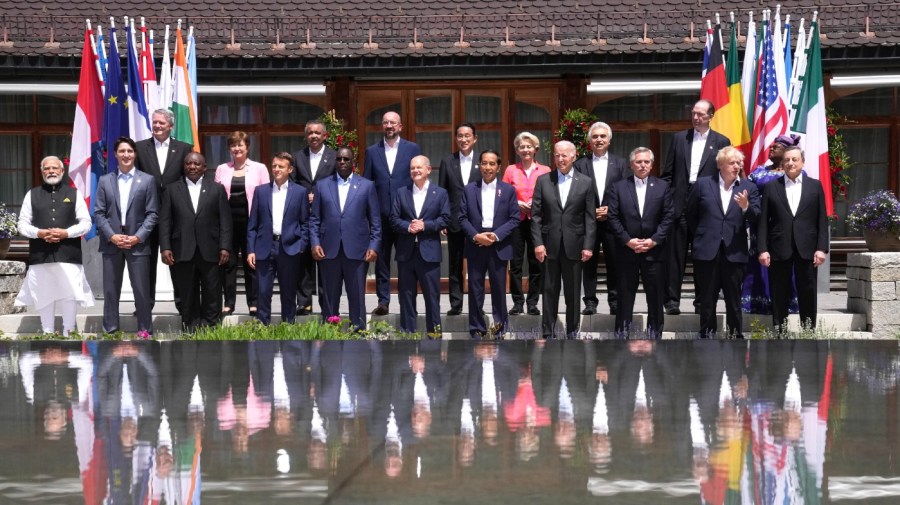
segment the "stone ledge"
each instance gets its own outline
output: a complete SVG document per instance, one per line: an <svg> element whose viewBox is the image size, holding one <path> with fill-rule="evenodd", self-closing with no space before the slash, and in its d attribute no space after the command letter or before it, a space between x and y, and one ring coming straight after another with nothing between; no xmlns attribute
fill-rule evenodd
<svg viewBox="0 0 900 505"><path fill-rule="evenodd" d="M853 253L848 256L848 267L881 268L900 267L900 253L890 252L878 253L867 252L863 253Z"/></svg>

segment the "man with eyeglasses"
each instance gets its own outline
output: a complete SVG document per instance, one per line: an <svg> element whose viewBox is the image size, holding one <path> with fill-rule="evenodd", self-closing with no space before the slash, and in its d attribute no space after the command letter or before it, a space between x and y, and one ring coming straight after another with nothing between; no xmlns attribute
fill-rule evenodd
<svg viewBox="0 0 900 505"><path fill-rule="evenodd" d="M29 239L29 267L25 281L15 301L15 306L31 306L39 312L42 333L53 334L55 330L55 306L61 306L63 327L62 335L67 336L76 329L76 318L77 306L87 307L94 305L94 298L84 272L80 237L91 229L90 215L82 195L74 188L64 183L65 175L63 163L55 155L42 159L41 170L43 184L30 190L23 200L18 220L18 233Z"/></svg>
<svg viewBox="0 0 900 505"><path fill-rule="evenodd" d="M421 154L420 147L415 143L399 138L403 127L399 114L389 110L383 116L382 121L383 139L367 148L365 155L363 177L374 182L382 223L389 223L393 196L400 188L408 186L412 183L410 176L410 163L413 158ZM381 316L388 314L390 301L390 271L391 253L396 240L396 233L388 226L383 226L381 232L381 249L376 262L376 288L378 304L371 314Z"/></svg>

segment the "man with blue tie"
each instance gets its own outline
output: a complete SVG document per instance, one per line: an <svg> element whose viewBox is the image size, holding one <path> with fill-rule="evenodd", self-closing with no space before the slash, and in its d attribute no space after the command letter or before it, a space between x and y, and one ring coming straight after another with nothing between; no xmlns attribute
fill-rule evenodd
<svg viewBox="0 0 900 505"><path fill-rule="evenodd" d="M413 182L410 186L399 189L393 200L390 223L397 236L396 249L396 260L398 264L398 290L400 306L401 329L406 332L417 333L417 320L416 301L417 283L421 288L425 303L427 332L431 335L439 334L441 330L440 301L441 230L447 227L450 217L449 197L443 188L430 184L428 178L431 172L431 164L428 158L420 155L412 159L410 165L410 176Z"/></svg>
<svg viewBox="0 0 900 505"><path fill-rule="evenodd" d="M496 335L506 329L508 318L506 299L506 286L508 262L513 258L513 246L512 233L519 227L520 215L515 188L511 185L498 180L500 165L500 154L492 150L486 150L481 153L479 162L481 178L467 184L464 189L459 209L459 225L465 234L465 256L467 260L469 328L472 338L479 338L488 334L483 311L486 273L490 281L493 315L493 322L490 334Z"/></svg>
<svg viewBox="0 0 900 505"><path fill-rule="evenodd" d="M358 330L365 330L365 287L367 264L377 260L382 232L382 222L375 186L372 182L354 173L354 153L348 146L337 149L336 162L336 173L316 184L309 227L313 258L318 261L323 280L324 293L320 298L323 319L338 315L342 288L346 290L351 324Z"/></svg>
<svg viewBox="0 0 900 505"><path fill-rule="evenodd" d="M648 307L647 336L660 339L664 322L664 300L666 284L665 270L666 250L664 246L674 220L673 198L667 182L650 175L655 157L651 150L645 147L638 147L631 152L629 159L633 175L614 184L608 194L608 225L616 240L616 257L619 261L617 284L619 288L619 301L615 324L617 336L626 337L630 334L634 307L639 278L643 283Z"/></svg>
<svg viewBox="0 0 900 505"><path fill-rule="evenodd" d="M400 188L408 186L411 182L409 169L411 159L420 154L420 149L418 145L400 138L403 126L399 115L391 110L383 115L382 124L384 139L368 147L365 154L363 177L373 182L376 191L379 208L381 212L380 222L389 223L392 200L394 195ZM396 240L396 235L387 223L381 234L380 252L376 265L376 288L378 303L372 315L388 315L390 300L390 270L391 252Z"/></svg>
<svg viewBox="0 0 900 505"><path fill-rule="evenodd" d="M258 294L257 317L266 326L271 323L271 303L276 275L280 286L281 314L282 322L293 323L296 315L296 290L300 271L299 256L308 244L307 222L309 215L308 193L306 189L290 180L294 160L290 153L282 152L275 155L271 167L274 183L258 186L253 201L248 222L247 263L258 272Z"/></svg>
<svg viewBox="0 0 900 505"><path fill-rule="evenodd" d="M700 308L700 338L716 337L716 308L719 290L723 292L726 308L726 332L729 337L743 338L742 329L741 288L749 256L748 225L757 221L760 214L760 197L756 185L749 181L742 181L739 176L743 168L744 155L738 148L728 146L721 149L716 157L719 175L698 178L689 195L685 211L688 225L693 236L691 251L695 266L700 274L695 277Z"/></svg>
<svg viewBox="0 0 900 505"><path fill-rule="evenodd" d="M159 203L156 182L152 176L135 168L135 142L127 137L121 137L114 142L113 151L118 162L118 172L104 175L99 179L94 204L94 221L100 236L99 250L103 256L104 305L103 331L110 334L119 330L119 306L124 270L126 263L135 298L138 332L142 337L152 335L152 304L150 278L150 262L157 259L151 256L150 236L157 224Z"/></svg>

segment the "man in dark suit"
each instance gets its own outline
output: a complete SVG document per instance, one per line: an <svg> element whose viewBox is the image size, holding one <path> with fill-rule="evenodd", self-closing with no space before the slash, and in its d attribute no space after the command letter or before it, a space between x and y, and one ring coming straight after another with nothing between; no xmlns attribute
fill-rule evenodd
<svg viewBox="0 0 900 505"><path fill-rule="evenodd" d="M513 231L519 227L520 217L515 187L499 180L500 156L496 151L487 150L482 152L479 160L480 178L465 185L459 209L458 223L465 236L465 255L467 259L469 330L473 338L480 338L488 333L483 311L485 288L485 274L490 278L493 322L491 334L497 334L507 327L508 311L506 301L506 284L508 263L513 257Z"/></svg>
<svg viewBox="0 0 900 505"><path fill-rule="evenodd" d="M625 159L608 152L612 137L612 129L607 123L595 122L589 129L588 138L592 151L591 155L577 159L574 165L575 170L590 177L594 181L596 208L595 215L597 223L597 236L592 257L584 264L583 281L585 309L581 313L587 315L596 314L598 305L597 288L597 270L601 245L602 243L607 280L607 298L610 314L616 315L617 305L615 243L613 235L607 232L607 222L608 207L604 196L610 187L629 173L628 164Z"/></svg>
<svg viewBox="0 0 900 505"><path fill-rule="evenodd" d="M282 152L275 155L271 168L274 181L272 185L260 185L256 190L249 216L247 246L248 250L247 263L258 272L258 293L257 318L267 326L271 320L271 305L275 276L279 280L282 322L293 323L296 313L296 289L299 272L298 256L308 245L307 223L309 214L309 200L306 188L294 183L289 178L293 168L293 157L288 153Z"/></svg>
<svg viewBox="0 0 900 505"><path fill-rule="evenodd" d="M365 329L365 287L367 264L377 260L382 232L382 224L375 184L354 173L354 157L352 149L343 146L337 150L336 172L332 177L322 180L316 185L310 220L310 240L313 258L318 261L323 280L324 291L320 299L322 318L338 316L342 286L346 290L351 324L358 330Z"/></svg>
<svg viewBox="0 0 900 505"><path fill-rule="evenodd" d="M336 152L325 144L327 133L326 125L318 120L311 120L305 124L305 133L308 146L293 153L294 161L294 169L291 175L293 181L305 187L309 193L310 205L314 196L314 189L317 182L334 174ZM321 279L316 283L316 263L312 258L310 249L300 254L301 270L297 294L297 315L308 315L312 313L312 297L318 285L321 289Z"/></svg>
<svg viewBox="0 0 900 505"><path fill-rule="evenodd" d="M557 319L561 278L566 307L566 338L576 338L579 329L580 307L580 293L583 263L592 258L596 236L596 213L595 186L592 179L574 170L573 166L576 156L576 147L569 141L559 141L554 147L554 159L556 170L540 176L537 180L532 203L532 235L535 245L535 255L538 261L543 264L543 290L542 333L545 339L555 334Z"/></svg>
<svg viewBox="0 0 900 505"><path fill-rule="evenodd" d="M408 186L411 182L409 173L410 161L421 153L418 145L400 138L402 127L400 117L395 111L383 114L382 124L384 139L368 147L365 154L363 177L373 181L377 194L377 199L381 215L381 222L389 224L391 204L393 196L399 188ZM376 315L387 315L389 310L390 296L390 273L391 251L396 240L396 234L386 225L381 231L381 246L376 265L376 288L378 304L371 314Z"/></svg>
<svg viewBox="0 0 900 505"><path fill-rule="evenodd" d="M431 335L441 334L440 292L441 231L447 227L450 216L450 208L447 193L443 188L430 185L428 178L431 172L431 164L428 158L420 155L412 159L410 165L410 176L413 182L409 187L400 188L394 197L391 212L391 226L397 235L396 258L398 265L398 290L400 306L401 329L406 332L417 333L417 321L416 300L417 284L421 288L425 303L427 332Z"/></svg>
<svg viewBox="0 0 900 505"><path fill-rule="evenodd" d="M671 192L668 183L650 175L654 159L652 151L644 147L638 147L630 153L629 160L633 175L614 184L608 194L608 229L616 238L618 269L619 304L616 316L615 328L618 336L625 337L629 335L633 316L633 309L640 275L646 295L648 308L647 334L653 338L659 338L663 330L664 316L663 302L665 293L665 260L667 252L664 246L673 222L674 211Z"/></svg>
<svg viewBox="0 0 900 505"><path fill-rule="evenodd" d="M100 236L99 250L103 257L104 310L103 321L103 331L110 334L119 330L119 305L124 269L127 262L131 284L134 294L139 333L152 334L152 305L150 277L150 264L155 262L155 257L151 256L150 235L157 225L159 204L157 194L157 184L150 175L135 168L135 143L131 138L121 137L114 144L114 152L119 164L118 172L104 175L99 179L94 204L94 222Z"/></svg>
<svg viewBox="0 0 900 505"><path fill-rule="evenodd" d="M152 137L136 143L136 165L142 171L154 177L157 187L158 195L161 201L166 185L182 179L183 172L183 161L187 154L192 152L193 145L171 138L171 133L174 126L174 113L167 109L157 109L152 114L151 119ZM157 271L157 263L156 259L159 249L159 239L158 230L154 229L150 237L151 257L150 266L151 310L155 303L155 298ZM175 289L175 300L177 304L180 296Z"/></svg>
<svg viewBox="0 0 900 505"><path fill-rule="evenodd" d="M806 156L798 146L785 148L782 165L785 176L767 185L763 197L758 232L759 262L768 267L773 306L773 324L778 332L786 329L793 271L797 289L801 327L816 328L817 307L817 267L824 263L829 249L829 235L824 192L819 181L802 173Z"/></svg>
<svg viewBox="0 0 900 505"><path fill-rule="evenodd" d="M203 177L207 167L205 157L201 154L191 152L184 158L184 179L170 183L163 195L160 213L160 245L163 263L170 266L173 281L182 295L178 308L184 328L191 332L202 326L215 326L221 316L222 298L221 266L229 262L233 229L231 211L223 186L215 182L212 177Z"/></svg>
<svg viewBox="0 0 900 505"><path fill-rule="evenodd" d="M450 309L446 315L458 315L462 313L463 293L462 286L463 278L462 271L465 234L459 225L460 206L465 186L469 183L477 181L480 177L478 160L474 155L474 147L477 142L476 128L470 123L464 123L456 127L456 142L458 151L445 157L441 162L439 172L439 186L445 189L449 196L451 212L450 221L447 228L448 270Z"/></svg>
<svg viewBox="0 0 900 505"><path fill-rule="evenodd" d="M683 213L688 194L698 177L712 176L717 173L715 158L720 149L730 145L730 141L724 136L710 129L710 124L715 112L715 106L707 100L698 100L692 110L692 128L676 134L673 138L661 177L672 188L674 207L674 222L670 231L669 244L669 256L667 262L667 283L664 303L666 314L680 315L680 301L688 248L691 241L686 219Z"/></svg>
<svg viewBox="0 0 900 505"><path fill-rule="evenodd" d="M699 178L690 193L685 210L687 220L693 239L691 250L695 266L700 274L695 276L695 283L700 304L700 338L715 337L717 328L716 311L719 290L723 291L726 308L726 332L729 337L743 338L742 327L741 288L749 255L748 224L758 221L760 209L760 199L758 189L752 182L739 180L744 158L743 152L729 145L718 152L716 160L720 173L716 176Z"/></svg>

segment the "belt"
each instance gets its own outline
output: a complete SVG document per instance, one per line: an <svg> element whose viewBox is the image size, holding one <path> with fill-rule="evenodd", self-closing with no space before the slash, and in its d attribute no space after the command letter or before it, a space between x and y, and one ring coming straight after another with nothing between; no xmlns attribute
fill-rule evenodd
<svg viewBox="0 0 900 505"><path fill-rule="evenodd" d="M281 235L279 234L273 234L273 240L278 241L282 240L281 239Z"/></svg>

